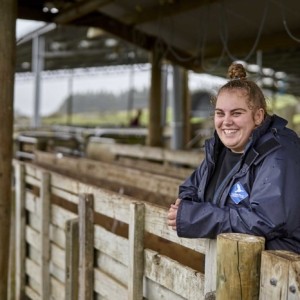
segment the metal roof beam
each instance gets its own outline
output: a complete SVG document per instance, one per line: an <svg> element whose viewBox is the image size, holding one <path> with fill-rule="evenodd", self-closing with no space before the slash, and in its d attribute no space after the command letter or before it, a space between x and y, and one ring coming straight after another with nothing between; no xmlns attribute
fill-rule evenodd
<svg viewBox="0 0 300 300"><path fill-rule="evenodd" d="M82 1L77 3L79 4L74 5L69 9L65 11L60 12L58 16L54 18L53 22L61 24L66 24L70 23L87 15L97 10L99 7L104 6L114 1L112 0L92 0L88 1Z"/></svg>
<svg viewBox="0 0 300 300"><path fill-rule="evenodd" d="M169 3L165 3L148 8L143 9L140 5L137 10L133 13L128 14L122 17L120 20L125 23L129 25L136 25L153 21L163 18L168 17L175 15L184 13L191 10L207 5L217 2L220 2L220 0L181 0Z"/></svg>
<svg viewBox="0 0 300 300"><path fill-rule="evenodd" d="M181 50L175 47L170 48L168 44L162 40L138 30L131 26L126 25L115 19L101 13L93 13L84 18L83 18L72 23L81 26L88 26L99 27L108 32L126 41L136 45L141 48L149 51L153 51L156 47L160 50L162 54L166 59L187 69L198 71L202 71L195 61L194 57L189 53Z"/></svg>
<svg viewBox="0 0 300 300"><path fill-rule="evenodd" d="M109 52L107 49L103 48L101 49L89 49L81 50L57 51L51 51L53 52L48 51L44 53L44 57L48 59L53 58L65 58L69 57L74 58L74 61L76 61L76 57L83 56L93 56L95 55L100 57L101 56L112 52L116 52L116 50L112 49Z"/></svg>

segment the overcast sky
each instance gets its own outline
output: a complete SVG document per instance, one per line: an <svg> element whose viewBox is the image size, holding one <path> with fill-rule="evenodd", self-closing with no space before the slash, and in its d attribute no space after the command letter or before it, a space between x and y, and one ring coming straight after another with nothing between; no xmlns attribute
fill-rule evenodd
<svg viewBox="0 0 300 300"><path fill-rule="evenodd" d="M128 90L130 86L138 89L149 86L149 67L144 67L136 68L132 77L130 77L132 73L130 68L125 69L118 67L112 68L108 71L89 72L85 75L73 76L72 93L76 93L107 91L117 93ZM41 114L46 115L55 112L70 93L70 75L66 74L66 75L47 77L42 79L41 88ZM33 114L34 106L34 82L32 77L17 76L15 82L15 109L25 115L30 116ZM17 20L17 39L43 25L43 22L37 22L22 20Z"/></svg>
<svg viewBox="0 0 300 300"><path fill-rule="evenodd" d="M40 106L42 115L47 115L55 112L72 91L73 94L80 93L86 93L90 92L94 93L102 91L111 92L117 94L128 90L132 83L133 88L139 89L149 86L149 73L146 68L145 71L137 70L134 73L133 80L130 79L130 69L112 68L108 71L91 72L84 75L73 76L72 82L70 85L71 75L60 75L43 78L41 85L41 102ZM32 115L34 102L34 82L32 77L22 78L22 76L16 76L15 85L15 109L20 112L29 116Z"/></svg>
<svg viewBox="0 0 300 300"><path fill-rule="evenodd" d="M109 70L98 72L90 72L83 75L73 76L72 91L74 93L94 92L105 91L112 92L117 94L121 92L129 90L130 86L136 89L141 89L144 87L149 87L150 81L150 77L149 66L137 66L133 73L131 68L124 69L123 67L113 67ZM40 107L41 115L47 115L55 112L70 93L70 75L58 76L56 75L51 77L43 78L41 85L41 102ZM15 86L15 109L19 112L28 116L32 116L34 109L34 89L33 78L16 75ZM216 82L223 84L223 79L214 79L208 75L197 75L191 74L189 81L189 86L191 90L202 88L213 88ZM17 39L31 31L45 24L42 22L38 22L19 20L17 22Z"/></svg>

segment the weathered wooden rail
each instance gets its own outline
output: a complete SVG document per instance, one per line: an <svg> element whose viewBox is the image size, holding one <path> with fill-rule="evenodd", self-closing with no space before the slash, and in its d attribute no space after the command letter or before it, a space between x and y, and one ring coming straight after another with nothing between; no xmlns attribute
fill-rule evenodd
<svg viewBox="0 0 300 300"><path fill-rule="evenodd" d="M102 137L111 134L117 135L118 129L101 129L96 130L82 129L78 132L38 131L27 131L16 133L14 139L14 152L16 158L29 161L35 159L35 151L45 151L67 156L82 157L107 162L116 162L121 165L136 169L147 170L157 174L162 174L176 178L186 178L200 163L203 159L204 153L198 150L196 151L173 150L141 145L117 144L114 138ZM125 129L125 131L120 130L120 135L126 135L138 136L140 130L132 129ZM145 135L145 129L141 134Z"/></svg>
<svg viewBox="0 0 300 300"><path fill-rule="evenodd" d="M58 156L55 154L36 150L34 163L50 170L59 172L61 173L88 183L93 183L99 186L102 186L113 191L131 196L166 207L169 207L172 202L177 198L179 185L182 181L182 179L174 178L169 176L154 174L150 171L146 171L141 169L130 168L113 162L109 162L97 161L84 158L64 157Z"/></svg>
<svg viewBox="0 0 300 300"><path fill-rule="evenodd" d="M79 142L74 135L66 133L61 132L41 131L29 131L16 134L14 138L14 147L15 157L19 159L26 160L34 160L34 152L38 150L43 151L56 152L60 152L66 154L75 156L79 156L83 153Z"/></svg>
<svg viewBox="0 0 300 300"><path fill-rule="evenodd" d="M95 299L142 299L142 295L147 299L205 299L205 296L215 291L215 276L211 275L215 272L215 241L204 239L180 239L166 224L166 209L149 203L80 182L26 163L15 161L16 187L16 282L17 300L27 295L30 299L76 299L77 290L80 299L91 299L93 293ZM172 258L162 254L148 241L157 236L168 247L175 250L179 246L194 253L198 259L194 260L195 269L189 267ZM204 270L200 271L201 267L203 255L205 256Z"/></svg>
<svg viewBox="0 0 300 300"><path fill-rule="evenodd" d="M156 173L178 178L185 178L192 173L193 170L200 164L204 157L204 151L199 151L173 150L156 147L149 147L142 145L131 145L112 143L104 143L96 137L91 137L86 147L85 156L87 158L101 161L112 162L116 162L121 165L142 170L147 170L150 172Z"/></svg>

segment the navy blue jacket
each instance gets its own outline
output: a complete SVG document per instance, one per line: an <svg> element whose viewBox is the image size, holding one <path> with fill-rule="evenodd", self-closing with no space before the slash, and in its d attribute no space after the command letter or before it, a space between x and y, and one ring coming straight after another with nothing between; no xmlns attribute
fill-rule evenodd
<svg viewBox="0 0 300 300"><path fill-rule="evenodd" d="M216 133L212 139L206 141L205 146L206 155L204 160L188 179L179 188L179 197L182 201L179 206L176 220L178 236L193 238L214 238L221 233L236 232L266 237L266 249L277 249L288 250L300 253L300 140L296 133L286 127L287 121L275 115L271 117L269 115L262 125L255 129L240 161L232 170L217 189L212 202L206 202L204 198L206 187L215 167L215 158L221 143Z"/></svg>

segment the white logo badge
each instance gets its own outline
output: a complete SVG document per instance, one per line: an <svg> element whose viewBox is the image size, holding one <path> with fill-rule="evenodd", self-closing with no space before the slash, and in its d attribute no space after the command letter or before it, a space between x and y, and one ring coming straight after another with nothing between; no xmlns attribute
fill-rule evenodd
<svg viewBox="0 0 300 300"><path fill-rule="evenodd" d="M238 183L234 184L230 190L229 194L232 200L237 204L238 204L243 200L249 196L248 194L240 182L236 182Z"/></svg>

